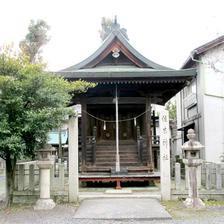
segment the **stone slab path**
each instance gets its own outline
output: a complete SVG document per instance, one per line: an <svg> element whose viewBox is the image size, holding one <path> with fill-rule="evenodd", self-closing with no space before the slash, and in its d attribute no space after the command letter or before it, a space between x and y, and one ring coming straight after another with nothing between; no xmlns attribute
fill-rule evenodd
<svg viewBox="0 0 224 224"><path fill-rule="evenodd" d="M74 217L75 219L110 220L125 220L129 219L140 220L170 220L171 216L170 215L159 202L159 201L155 199L143 198L139 199L139 198L105 198L101 199L89 199L82 201L80 206L76 212Z"/></svg>

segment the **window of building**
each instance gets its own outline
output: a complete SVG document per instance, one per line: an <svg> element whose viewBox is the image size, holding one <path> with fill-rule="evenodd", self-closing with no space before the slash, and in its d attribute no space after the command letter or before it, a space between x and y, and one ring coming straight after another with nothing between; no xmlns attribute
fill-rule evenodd
<svg viewBox="0 0 224 224"><path fill-rule="evenodd" d="M187 117L190 118L196 115L197 113L197 109L196 105L193 106L188 108L187 111Z"/></svg>

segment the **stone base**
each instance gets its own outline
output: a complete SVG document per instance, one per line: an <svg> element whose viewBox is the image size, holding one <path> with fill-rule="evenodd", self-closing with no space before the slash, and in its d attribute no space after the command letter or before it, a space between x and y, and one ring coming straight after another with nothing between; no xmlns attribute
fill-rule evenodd
<svg viewBox="0 0 224 224"><path fill-rule="evenodd" d="M34 205L34 210L49 210L54 208L56 204L55 203L52 199L38 199L35 206Z"/></svg>
<svg viewBox="0 0 224 224"><path fill-rule="evenodd" d="M110 190L106 190L105 193L106 194L132 194L132 191L130 190L122 189L118 190L114 189L108 189Z"/></svg>
<svg viewBox="0 0 224 224"><path fill-rule="evenodd" d="M188 208L192 208L201 209L205 207L205 205L201 199L199 198L188 198L183 202L186 207Z"/></svg>

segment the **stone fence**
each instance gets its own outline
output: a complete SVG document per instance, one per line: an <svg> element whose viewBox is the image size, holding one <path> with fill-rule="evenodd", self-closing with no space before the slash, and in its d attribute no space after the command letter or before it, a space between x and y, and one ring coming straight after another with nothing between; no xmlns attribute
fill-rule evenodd
<svg viewBox="0 0 224 224"><path fill-rule="evenodd" d="M4 174L5 168L5 161L4 160L0 158L0 175L3 174Z"/></svg>
<svg viewBox="0 0 224 224"><path fill-rule="evenodd" d="M39 169L37 165L36 166L36 161L31 161L29 162L21 162L17 163L16 173L15 180L15 190L18 191L38 191L39 189ZM67 162L62 163L58 162L60 163L55 163L54 167L51 170L51 189L54 190L65 190L65 187L67 184L68 171Z"/></svg>
<svg viewBox="0 0 224 224"><path fill-rule="evenodd" d="M202 198L213 199L224 199L224 164L218 164L207 162L203 162L201 166L198 167L197 172L197 182L199 193L202 197ZM187 193L188 185L188 170L184 165L179 163L175 163L175 170L174 183L172 187L172 190L173 198L184 198Z"/></svg>
<svg viewBox="0 0 224 224"><path fill-rule="evenodd" d="M203 162L202 166L198 167L197 174L198 185L200 197L207 199L211 199L224 200L224 164L218 164ZM15 189L17 192L28 191L30 196L32 192L37 192L34 194L38 195L39 187L39 169L36 164L36 161L32 161L30 162L18 163L17 166L16 176L15 183ZM58 195L62 194L67 197L68 193L68 166L67 162L61 163L55 163L55 164L51 171L51 189L52 195ZM175 175L172 182L172 190L171 188L172 199L186 198L188 194L188 183L187 172L186 168L182 164L182 169L180 163L175 163Z"/></svg>

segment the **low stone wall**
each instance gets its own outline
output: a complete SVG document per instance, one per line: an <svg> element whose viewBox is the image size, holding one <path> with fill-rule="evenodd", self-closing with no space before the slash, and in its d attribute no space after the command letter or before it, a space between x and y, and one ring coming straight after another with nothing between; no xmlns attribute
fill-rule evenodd
<svg viewBox="0 0 224 224"><path fill-rule="evenodd" d="M1 157L0 159L0 175L4 174L5 168L5 162Z"/></svg>
<svg viewBox="0 0 224 224"><path fill-rule="evenodd" d="M36 161L31 161L33 162L19 163L17 165L16 180L15 184L14 201L16 203L34 203L38 199L39 191L39 170L36 165ZM224 200L224 164L213 164L204 162L200 168L199 166L197 173L199 195L203 199ZM61 162L55 164L51 171L51 196L55 202L60 201L68 201L68 170L67 163L59 163ZM185 169L181 171L181 167L179 163L176 163L175 168L175 176L172 183L171 196L173 200L186 198L188 194L188 189L187 170ZM181 172L186 173L182 176Z"/></svg>
<svg viewBox="0 0 224 224"><path fill-rule="evenodd" d="M202 166L198 167L197 172L197 182L199 194L202 199L224 200L224 164L217 164L213 163L203 162ZM175 171L174 184L171 191L172 193L172 199L175 199L186 198L188 194L188 172L187 168L181 169L181 164L176 162L175 167Z"/></svg>

